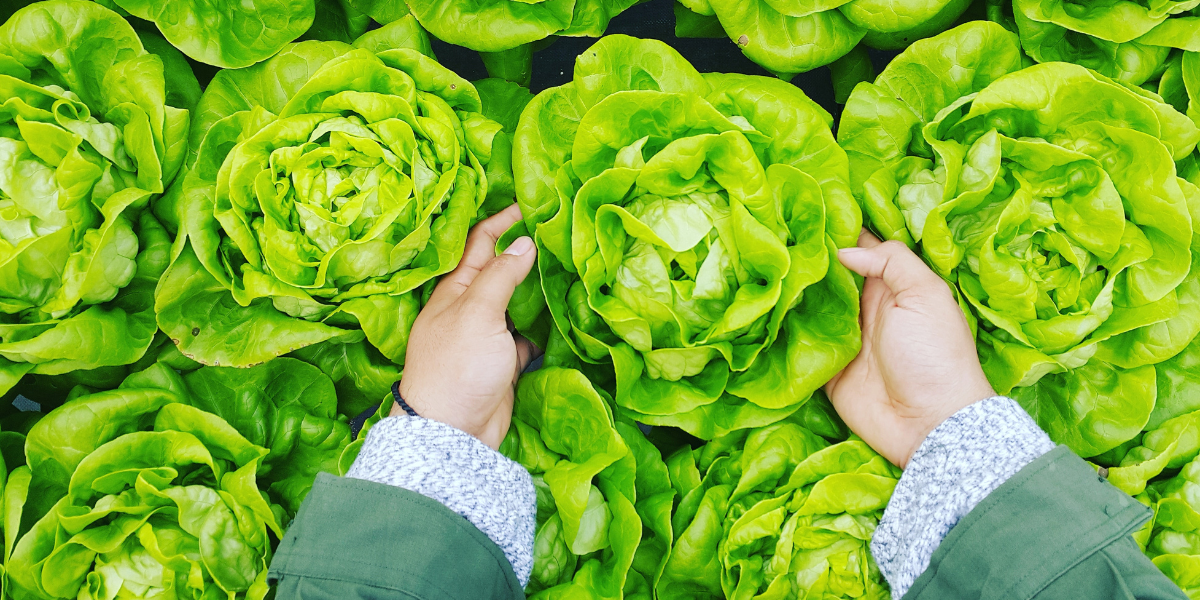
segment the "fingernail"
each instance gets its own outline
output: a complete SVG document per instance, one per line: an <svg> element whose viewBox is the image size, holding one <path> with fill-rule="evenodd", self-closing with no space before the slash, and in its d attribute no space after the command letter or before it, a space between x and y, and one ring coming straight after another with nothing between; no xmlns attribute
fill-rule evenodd
<svg viewBox="0 0 1200 600"><path fill-rule="evenodd" d="M533 242L531 238L527 236L522 236L513 242L502 254L520 256L530 251L533 247Z"/></svg>

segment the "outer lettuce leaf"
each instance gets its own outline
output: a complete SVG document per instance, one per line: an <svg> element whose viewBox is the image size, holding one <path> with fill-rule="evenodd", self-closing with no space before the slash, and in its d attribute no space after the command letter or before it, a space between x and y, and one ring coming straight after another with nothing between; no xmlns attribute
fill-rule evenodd
<svg viewBox="0 0 1200 600"><path fill-rule="evenodd" d="M10 429L13 420L5 418L3 422L4 428L0 433L0 529L3 533L3 549L0 555L0 595L7 594L8 582L7 567L19 534L25 504L29 497L30 483L30 471L26 463L24 451L25 436L22 432ZM30 425L42 417L41 413L32 413L32 419L28 419Z"/></svg>
<svg viewBox="0 0 1200 600"><path fill-rule="evenodd" d="M860 229L859 212L846 184L846 159L829 132L830 116L790 84L764 77L699 73L676 52L660 42L609 35L576 61L575 82L539 93L524 111L514 139L515 173L525 232L532 232L539 249L537 283L527 283L512 309L514 323L546 347L558 342L588 368L616 374L612 392L622 412L645 424L677 426L706 439L738 428L763 426L791 414L859 351L858 292L853 278L833 256L837 248L853 245ZM528 300L530 286L541 285L541 302ZM556 334L539 335L552 326Z"/></svg>
<svg viewBox="0 0 1200 600"><path fill-rule="evenodd" d="M519 384L511 429L500 451L523 465L533 475L538 497L537 528L534 551L534 570L526 590L531 598L620 598L653 588L671 545L670 510L673 493L662 457L633 424L615 423L607 401L579 371L550 367L526 375Z"/></svg>
<svg viewBox="0 0 1200 600"><path fill-rule="evenodd" d="M380 402L381 397L389 396L392 384L401 378L401 368L385 357L364 339L354 343L325 342L308 346L288 355L316 366L320 372L333 380L336 390L338 413L349 416L356 416Z"/></svg>
<svg viewBox="0 0 1200 600"><path fill-rule="evenodd" d="M676 35L683 37L719 37L721 32L740 47L747 57L785 79L834 62L846 55L861 42L878 49L901 49L919 39L939 33L960 17L970 4L969 0L852 0L785 2L778 0L681 0L675 4Z"/></svg>
<svg viewBox="0 0 1200 600"><path fill-rule="evenodd" d="M473 83L480 94L483 115L501 125L503 132L493 138L491 159L488 164L487 173L489 191L488 198L476 218L481 220L504 209L515 201L515 183L512 176L512 137L515 133L520 115L534 97L527 88L504 79L488 78Z"/></svg>
<svg viewBox="0 0 1200 600"><path fill-rule="evenodd" d="M1170 0L1148 4L1131 0L1111 0L1080 10L1078 4L1061 0L1013 0L1013 14L1025 51L1038 62L1063 61L1082 65L1119 80L1139 85L1162 74L1172 48L1200 53L1200 4L1193 0Z"/></svg>
<svg viewBox="0 0 1200 600"><path fill-rule="evenodd" d="M7 108L0 113L0 394L8 390L26 373L49 375L130 364L140 360L150 346L156 329L150 294L165 265L170 237L146 208L171 183L185 158L192 93L199 88L189 68L164 74L164 58L147 52L129 24L114 12L90 2L57 0L27 6L0 27L0 86L6 88Z"/></svg>
<svg viewBox="0 0 1200 600"><path fill-rule="evenodd" d="M985 371L997 391L1015 394L1053 438L1085 456L1100 454L1138 435L1155 406L1154 366L1181 352L1200 331L1200 273L1191 257L1198 191L1175 163L1191 160L1200 132L1194 123L1156 95L1127 86L1076 65L1057 63L1023 67L1018 37L993 23L973 22L912 46L890 64L874 83L860 84L851 96L838 134L850 158L851 181L872 227L885 237L915 246L931 266L951 284L978 331L978 348Z"/></svg>
<svg viewBox="0 0 1200 600"><path fill-rule="evenodd" d="M858 439L830 445L825 440L793 422L789 421L754 430L737 432L713 440L698 449L684 447L672 454L666 463L680 500L672 519L677 538L657 588L659 598L754 598L807 596L829 598L888 598L888 589L869 552L869 540L898 479L900 472Z"/></svg>
<svg viewBox="0 0 1200 600"><path fill-rule="evenodd" d="M487 173L504 180L509 160L507 136L500 125L484 116L476 89L426 56L428 41L410 15L364 35L351 46L337 42L305 42L288 47L270 60L249 68L219 73L201 99L195 125L204 132L191 140L196 152L185 177L158 211L178 232L173 260L155 294L159 325L187 356L205 364L245 367L319 343L357 343L364 339L390 362L403 363L408 331L420 308L419 287L457 265L470 223L491 197ZM377 388L359 388L367 397L378 398Z"/></svg>
<svg viewBox="0 0 1200 600"><path fill-rule="evenodd" d="M346 43L352 43L366 32L371 25L371 17L356 8L353 3L348 0L317 0L315 6L315 15L312 26L295 41L313 40L322 41L340 41Z"/></svg>
<svg viewBox="0 0 1200 600"><path fill-rule="evenodd" d="M441 40L481 52L490 76L528 85L531 72L533 44L552 36L601 37L611 19L641 0L474 0L467 2L456 0L406 0L409 8L425 29Z"/></svg>
<svg viewBox="0 0 1200 600"><path fill-rule="evenodd" d="M396 21L411 13L404 2L397 2L393 0L349 0L349 4L360 12L366 14L378 23L387 24Z"/></svg>
<svg viewBox="0 0 1200 600"><path fill-rule="evenodd" d="M115 5L135 16L153 22L168 41L194 60L224 68L241 68L260 62L274 55L313 26L318 4L327 4L340 11L341 7L331 0L256 0L244 1L222 0L106 0L106 4ZM330 27L333 15L323 14L316 27Z"/></svg>

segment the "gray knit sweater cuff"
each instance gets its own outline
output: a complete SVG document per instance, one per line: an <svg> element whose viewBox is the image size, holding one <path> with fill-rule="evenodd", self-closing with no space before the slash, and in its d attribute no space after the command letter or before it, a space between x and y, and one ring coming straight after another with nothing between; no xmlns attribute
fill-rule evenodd
<svg viewBox="0 0 1200 600"><path fill-rule="evenodd" d="M464 432L443 423L418 417L398 416L384 419L371 429L359 455L346 476L403 488L436 500L474 525L500 547L511 564L522 586L528 583L532 567L536 512L536 495L531 476L523 467Z"/></svg>
<svg viewBox="0 0 1200 600"><path fill-rule="evenodd" d="M932 431L911 458L876 530L871 545L872 554L891 587L893 599L900 599L929 565L932 555L952 528L989 494L1031 462L1056 446L1015 400L995 396L963 408Z"/></svg>

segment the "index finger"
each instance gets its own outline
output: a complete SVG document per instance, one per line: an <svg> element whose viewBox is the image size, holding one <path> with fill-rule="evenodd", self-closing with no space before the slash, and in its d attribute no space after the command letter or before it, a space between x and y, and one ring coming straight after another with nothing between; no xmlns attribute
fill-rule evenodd
<svg viewBox="0 0 1200 600"><path fill-rule="evenodd" d="M430 299L429 305L440 301L447 295L452 299L462 295L471 284L484 266L496 256L495 247L498 240L510 227L522 219L522 215L518 204L514 203L509 207L474 226L468 236L463 255L457 267L440 281Z"/></svg>

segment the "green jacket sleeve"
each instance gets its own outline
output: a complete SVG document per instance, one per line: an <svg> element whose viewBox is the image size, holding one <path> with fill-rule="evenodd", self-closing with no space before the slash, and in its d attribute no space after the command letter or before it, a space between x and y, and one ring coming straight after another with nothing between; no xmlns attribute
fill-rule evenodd
<svg viewBox="0 0 1200 600"><path fill-rule="evenodd" d="M1186 600L1186 596L1145 557L1130 535L1151 517L1150 510L1108 483L1094 469L1067 449L1061 446L1030 463L971 510L941 542L928 567L904 596L904 600L964 599L1001 599Z"/></svg>
<svg viewBox="0 0 1200 600"><path fill-rule="evenodd" d="M277 588L276 599L363 599L380 598L414 600L497 600L524 599L523 591L509 562L502 550L467 520L436 501L405 489L366 481L320 474L285 536L272 563L269 576Z"/></svg>

